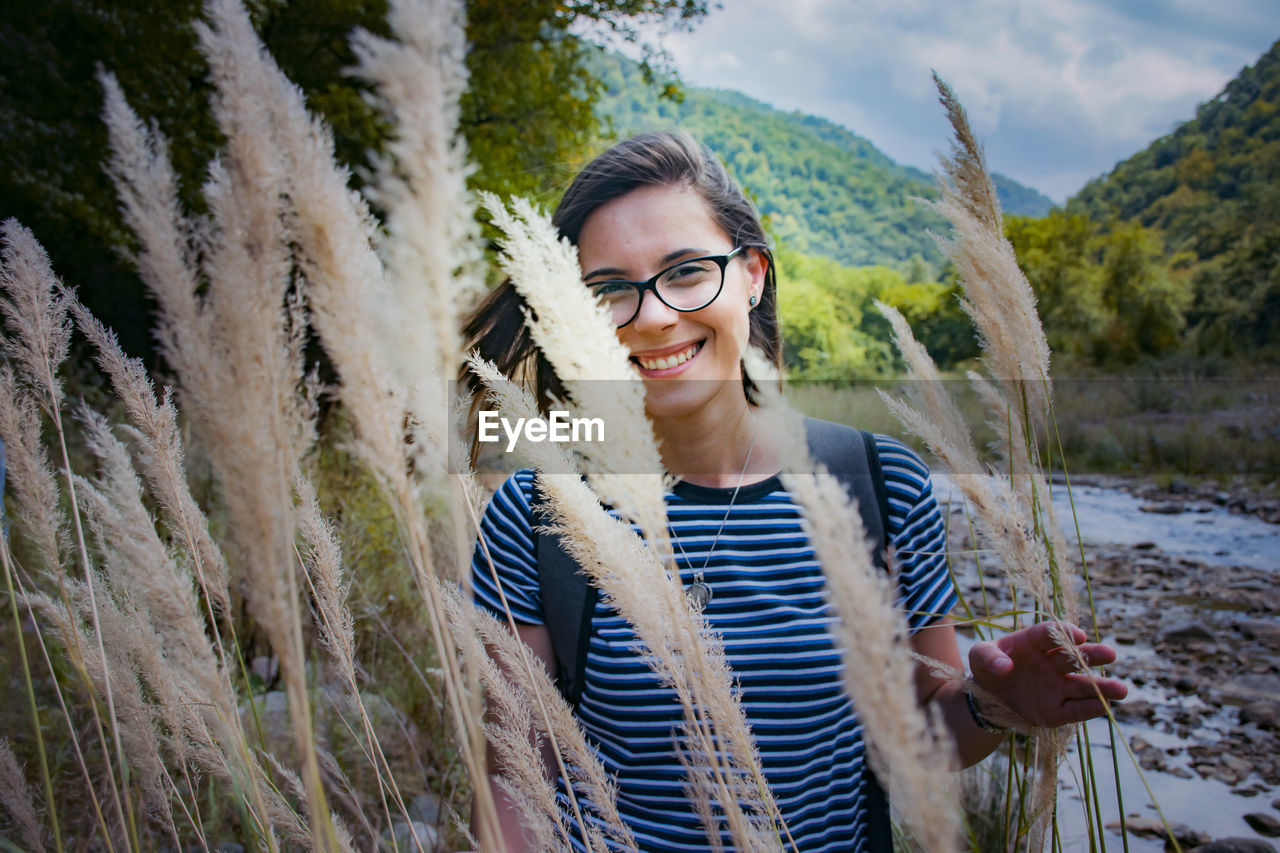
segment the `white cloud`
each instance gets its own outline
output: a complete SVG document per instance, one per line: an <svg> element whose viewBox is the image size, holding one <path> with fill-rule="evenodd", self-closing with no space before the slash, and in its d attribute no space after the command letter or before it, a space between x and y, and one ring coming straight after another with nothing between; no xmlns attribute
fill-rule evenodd
<svg viewBox="0 0 1280 853"><path fill-rule="evenodd" d="M677 35L667 42L684 77L693 84L736 88L781 108L810 111L851 127L897 160L926 168L932 166L931 152L946 145L946 132L928 73L934 68L954 88L986 142L994 168L1061 198L1192 115L1196 105L1214 96L1242 66L1255 60L1280 31L1274 0L1168 0L1159 4L1098 0L971 0L961 3L934 0L794 0L784 8L769 0L727 0L692 33Z"/></svg>

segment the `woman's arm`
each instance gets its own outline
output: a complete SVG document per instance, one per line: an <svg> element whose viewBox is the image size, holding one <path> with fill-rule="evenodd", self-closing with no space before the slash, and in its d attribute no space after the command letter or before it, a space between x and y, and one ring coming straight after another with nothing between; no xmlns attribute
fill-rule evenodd
<svg viewBox="0 0 1280 853"><path fill-rule="evenodd" d="M1105 715L1105 708L1099 693L1109 701L1124 699L1128 688L1117 680L1078 672L1077 657L1053 637L1052 623L1041 623L1003 636L992 642L977 643L970 651L969 662L974 682L1020 719L1037 726L1056 727ZM982 760L997 747L1004 737L981 729L975 720L967 701L965 685L933 674L921 663L916 669L916 686L921 703L935 703L955 738L961 766L969 766ZM912 636L912 648L922 656L935 659L955 669L963 669L952 621L948 617L921 629ZM1114 662L1116 652L1107 645L1086 643L1087 636L1080 628L1062 623L1069 639L1089 667Z"/></svg>
<svg viewBox="0 0 1280 853"><path fill-rule="evenodd" d="M471 823L483 853L536 853L531 833L527 829L521 812L498 781L501 777L501 770L495 766L493 754L491 750L487 757L490 790L496 807L501 840L490 838L483 821L479 820L476 805L473 800ZM554 680L556 666L549 632L544 625L516 625L517 635L531 651L534 662L541 663ZM541 752L544 774L548 780L555 780L555 759L549 739L544 739Z"/></svg>

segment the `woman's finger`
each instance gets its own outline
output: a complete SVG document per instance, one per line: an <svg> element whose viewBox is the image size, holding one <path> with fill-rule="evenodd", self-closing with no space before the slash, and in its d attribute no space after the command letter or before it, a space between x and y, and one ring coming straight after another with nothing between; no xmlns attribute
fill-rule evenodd
<svg viewBox="0 0 1280 853"><path fill-rule="evenodd" d="M1124 699L1127 695L1127 685L1115 679L1095 677L1089 674L1078 673L1069 675L1064 678L1064 693L1069 701L1101 696L1110 701L1118 701Z"/></svg>
<svg viewBox="0 0 1280 853"><path fill-rule="evenodd" d="M1065 701L1061 707L1062 719L1056 721L1054 725L1064 725L1104 716L1106 712L1104 703L1095 696L1088 698L1076 699Z"/></svg>
<svg viewBox="0 0 1280 853"><path fill-rule="evenodd" d="M1090 666L1099 666L1109 664L1115 661L1117 656L1116 650L1109 645L1088 643L1078 647L1084 658Z"/></svg>
<svg viewBox="0 0 1280 853"><path fill-rule="evenodd" d="M976 676L981 672L1000 677L1007 675L1013 671L1014 661L995 643L989 642L981 642L974 645L969 652L970 669Z"/></svg>
<svg viewBox="0 0 1280 853"><path fill-rule="evenodd" d="M1041 652L1048 652L1062 647L1064 638L1070 645L1079 645L1086 642L1087 636L1083 630L1069 623L1063 622L1042 622L1000 638L997 642L1003 649L1009 650L1019 642L1027 642Z"/></svg>

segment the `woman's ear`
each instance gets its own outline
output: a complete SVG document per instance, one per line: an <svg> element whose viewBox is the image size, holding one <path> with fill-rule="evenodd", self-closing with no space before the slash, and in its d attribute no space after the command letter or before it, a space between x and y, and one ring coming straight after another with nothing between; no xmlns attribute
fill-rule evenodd
<svg viewBox="0 0 1280 853"><path fill-rule="evenodd" d="M748 295L751 307L756 305L763 296L769 261L763 252L755 248L749 248L744 254L744 259L749 277L749 284Z"/></svg>

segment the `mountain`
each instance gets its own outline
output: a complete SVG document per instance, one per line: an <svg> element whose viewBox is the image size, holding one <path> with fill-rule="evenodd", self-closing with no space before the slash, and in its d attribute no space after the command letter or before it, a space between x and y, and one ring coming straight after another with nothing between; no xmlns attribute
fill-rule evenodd
<svg viewBox="0 0 1280 853"><path fill-rule="evenodd" d="M1164 231L1174 250L1193 250L1203 259L1221 250L1222 225L1251 210L1257 214L1260 203L1275 200L1269 191L1280 177L1280 40L1253 65L1245 68L1216 97L1197 108L1196 116L1135 155L1117 164L1108 175L1091 181L1069 201L1068 210L1087 213L1093 220L1132 219Z"/></svg>
<svg viewBox="0 0 1280 853"><path fill-rule="evenodd" d="M1278 40L1254 65L1243 69L1215 98L1198 107L1195 117L1114 168L1110 173L1089 183L1067 203L1069 212L1086 214L1096 222L1134 222L1162 233L1166 252L1172 264L1191 270L1196 295L1187 315L1188 326L1199 329L1202 348L1237 349L1280 344L1280 173L1280 44Z"/></svg>
<svg viewBox="0 0 1280 853"><path fill-rule="evenodd" d="M683 127L708 144L753 197L774 234L792 250L829 257L849 266L882 265L899 266L917 256L937 268L943 259L929 232L945 233L945 222L916 200L935 196L931 175L896 163L867 140L830 121L803 113L781 111L736 91L686 87L679 102L660 97L657 87L645 83L637 66L617 54L600 53L597 71L606 88L596 107L620 136L651 129ZM1002 176L996 184L1008 212L1042 216L1052 205L1049 198Z"/></svg>

